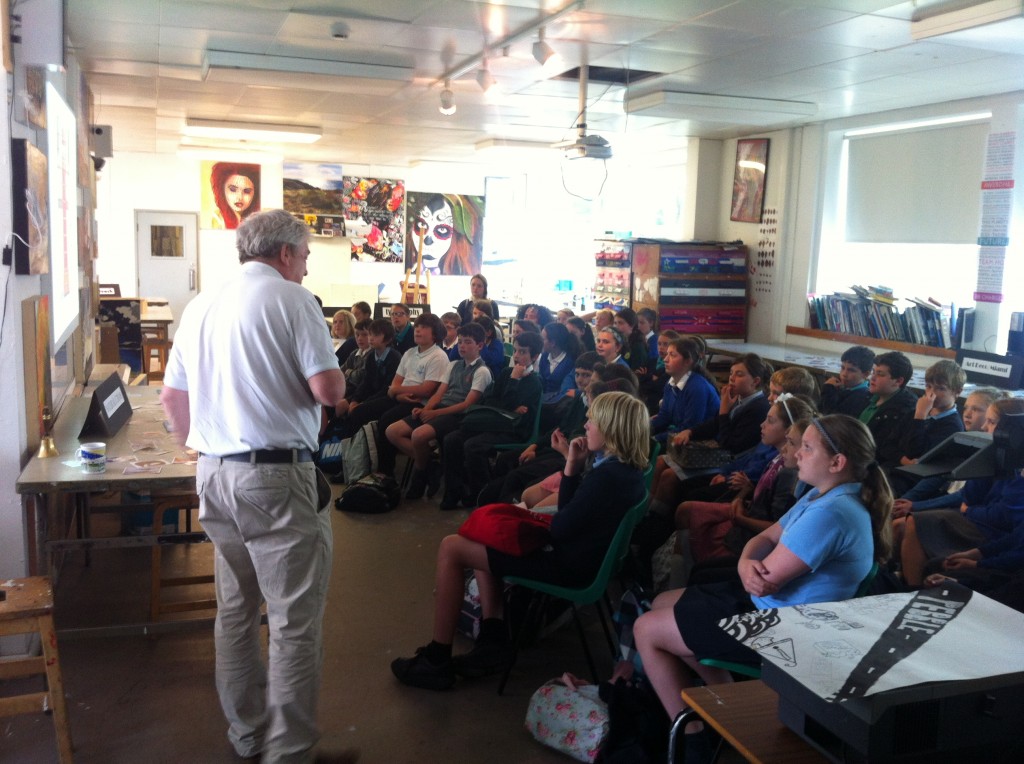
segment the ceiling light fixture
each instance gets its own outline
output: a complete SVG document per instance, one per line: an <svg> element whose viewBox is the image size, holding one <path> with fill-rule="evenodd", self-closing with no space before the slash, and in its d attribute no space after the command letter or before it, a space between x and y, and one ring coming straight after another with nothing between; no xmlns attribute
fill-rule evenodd
<svg viewBox="0 0 1024 764"><path fill-rule="evenodd" d="M444 84L444 89L441 91L439 111L442 115L449 116L454 114L457 109L453 99L453 92L450 87L450 80L446 80Z"/></svg>
<svg viewBox="0 0 1024 764"><path fill-rule="evenodd" d="M985 0L980 2L976 1L972 2L952 2L942 3L916 11L911 19L911 35L913 40L919 40L967 30L1002 22L1008 22L1007 26L1019 32L1024 26L1024 3L1020 0Z"/></svg>
<svg viewBox="0 0 1024 764"><path fill-rule="evenodd" d="M482 67L478 72L476 76L476 81L485 94L490 92L494 88L497 83L495 77L488 71L486 59L484 59Z"/></svg>
<svg viewBox="0 0 1024 764"><path fill-rule="evenodd" d="M537 62L543 66L547 65L551 59L558 55L554 49L545 41L545 27L541 26L538 31L538 41L533 44L532 49L533 56Z"/></svg>
<svg viewBox="0 0 1024 764"><path fill-rule="evenodd" d="M238 141L246 141L292 143L314 143L322 137L322 131L317 127L277 124L223 121L194 118L187 118L183 133L188 136Z"/></svg>
<svg viewBox="0 0 1024 764"><path fill-rule="evenodd" d="M202 80L215 79L218 73L240 70L251 70L384 80L411 81L414 73L413 66L400 63L375 63L266 55L230 51L206 50L202 64Z"/></svg>

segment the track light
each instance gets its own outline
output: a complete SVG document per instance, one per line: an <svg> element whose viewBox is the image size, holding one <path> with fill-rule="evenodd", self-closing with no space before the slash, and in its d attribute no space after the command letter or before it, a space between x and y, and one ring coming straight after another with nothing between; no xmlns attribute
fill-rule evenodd
<svg viewBox="0 0 1024 764"><path fill-rule="evenodd" d="M488 70L485 60L483 67L478 72L476 78L478 84L485 94L489 92L497 84L495 78Z"/></svg>
<svg viewBox="0 0 1024 764"><path fill-rule="evenodd" d="M449 116L455 113L457 109L453 99L453 92L450 88L450 80L445 80L444 87L440 95L440 102L439 111L442 115Z"/></svg>
<svg viewBox="0 0 1024 764"><path fill-rule="evenodd" d="M552 59L558 55L554 49L545 41L545 27L540 27L538 31L538 41L533 44L532 48L533 56L537 62L545 67Z"/></svg>

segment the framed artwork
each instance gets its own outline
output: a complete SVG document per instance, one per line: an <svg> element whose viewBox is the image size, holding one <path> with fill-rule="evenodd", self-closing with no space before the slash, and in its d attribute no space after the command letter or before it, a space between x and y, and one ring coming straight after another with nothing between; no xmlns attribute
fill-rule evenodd
<svg viewBox="0 0 1024 764"><path fill-rule="evenodd" d="M404 263L405 188L403 180L345 176L343 180L343 199L346 228L351 239L351 259L365 262Z"/></svg>
<svg viewBox="0 0 1024 764"><path fill-rule="evenodd" d="M737 142L737 146L730 219L738 222L761 223L764 203L764 194L769 146L769 139L742 139Z"/></svg>
<svg viewBox="0 0 1024 764"><path fill-rule="evenodd" d="M20 275L31 274L44 274L49 272L49 193L47 160L46 155L25 139L13 139L12 144L13 225L15 236L13 250L15 273Z"/></svg>
<svg viewBox="0 0 1024 764"><path fill-rule="evenodd" d="M206 229L237 229L242 220L260 210L260 188L261 168L258 164L204 161L201 165L201 204L200 227Z"/></svg>
<svg viewBox="0 0 1024 764"><path fill-rule="evenodd" d="M414 269L418 260L421 237L423 242L422 271L437 275L470 275L480 272L482 261L482 224L484 212L484 199L479 196L409 191L407 203L406 260L406 271Z"/></svg>
<svg viewBox="0 0 1024 764"><path fill-rule="evenodd" d="M283 165L283 208L302 220L307 215L340 215L344 212L343 171L342 164L299 162L285 161Z"/></svg>
<svg viewBox="0 0 1024 764"><path fill-rule="evenodd" d="M43 129L47 129L46 100L46 71L44 67L34 66L28 66L25 71L26 84L23 96L26 117L29 125Z"/></svg>

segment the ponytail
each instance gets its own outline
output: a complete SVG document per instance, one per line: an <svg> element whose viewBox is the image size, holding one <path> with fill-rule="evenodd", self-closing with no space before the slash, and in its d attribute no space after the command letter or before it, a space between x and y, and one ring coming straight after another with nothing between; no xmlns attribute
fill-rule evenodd
<svg viewBox="0 0 1024 764"><path fill-rule="evenodd" d="M892 538L891 515L894 496L887 477L875 458L875 444L872 436L866 425L851 417L839 413L812 420L823 433L823 444L830 450L845 456L854 480L861 484L860 500L869 513L872 529L875 561L881 564L888 560L892 552Z"/></svg>
<svg viewBox="0 0 1024 764"><path fill-rule="evenodd" d="M711 384L713 388L717 389L717 381L707 370L704 364L706 349L706 345L703 339L698 335L691 335L678 338L672 341L671 346L683 357L691 361L691 373L702 376Z"/></svg>

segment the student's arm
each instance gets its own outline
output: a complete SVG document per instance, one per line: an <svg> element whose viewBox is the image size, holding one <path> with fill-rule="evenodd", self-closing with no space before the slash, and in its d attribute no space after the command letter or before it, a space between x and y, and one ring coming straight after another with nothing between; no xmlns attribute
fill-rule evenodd
<svg viewBox="0 0 1024 764"><path fill-rule="evenodd" d="M775 593L790 581L808 572L811 568L780 542L782 531L780 524L776 523L750 541L744 548L739 565L740 576L746 591L753 596L763 596Z"/></svg>
<svg viewBox="0 0 1024 764"><path fill-rule="evenodd" d="M425 423L440 416L457 414L462 412L472 405L479 402L482 397L482 393L475 390L471 390L467 397L462 401L440 409L424 410L420 412L420 420Z"/></svg>
<svg viewBox="0 0 1024 764"><path fill-rule="evenodd" d="M448 383L441 383L435 392L421 408L413 410L413 414L421 416L422 421L422 414L435 409L442 399L448 388Z"/></svg>

